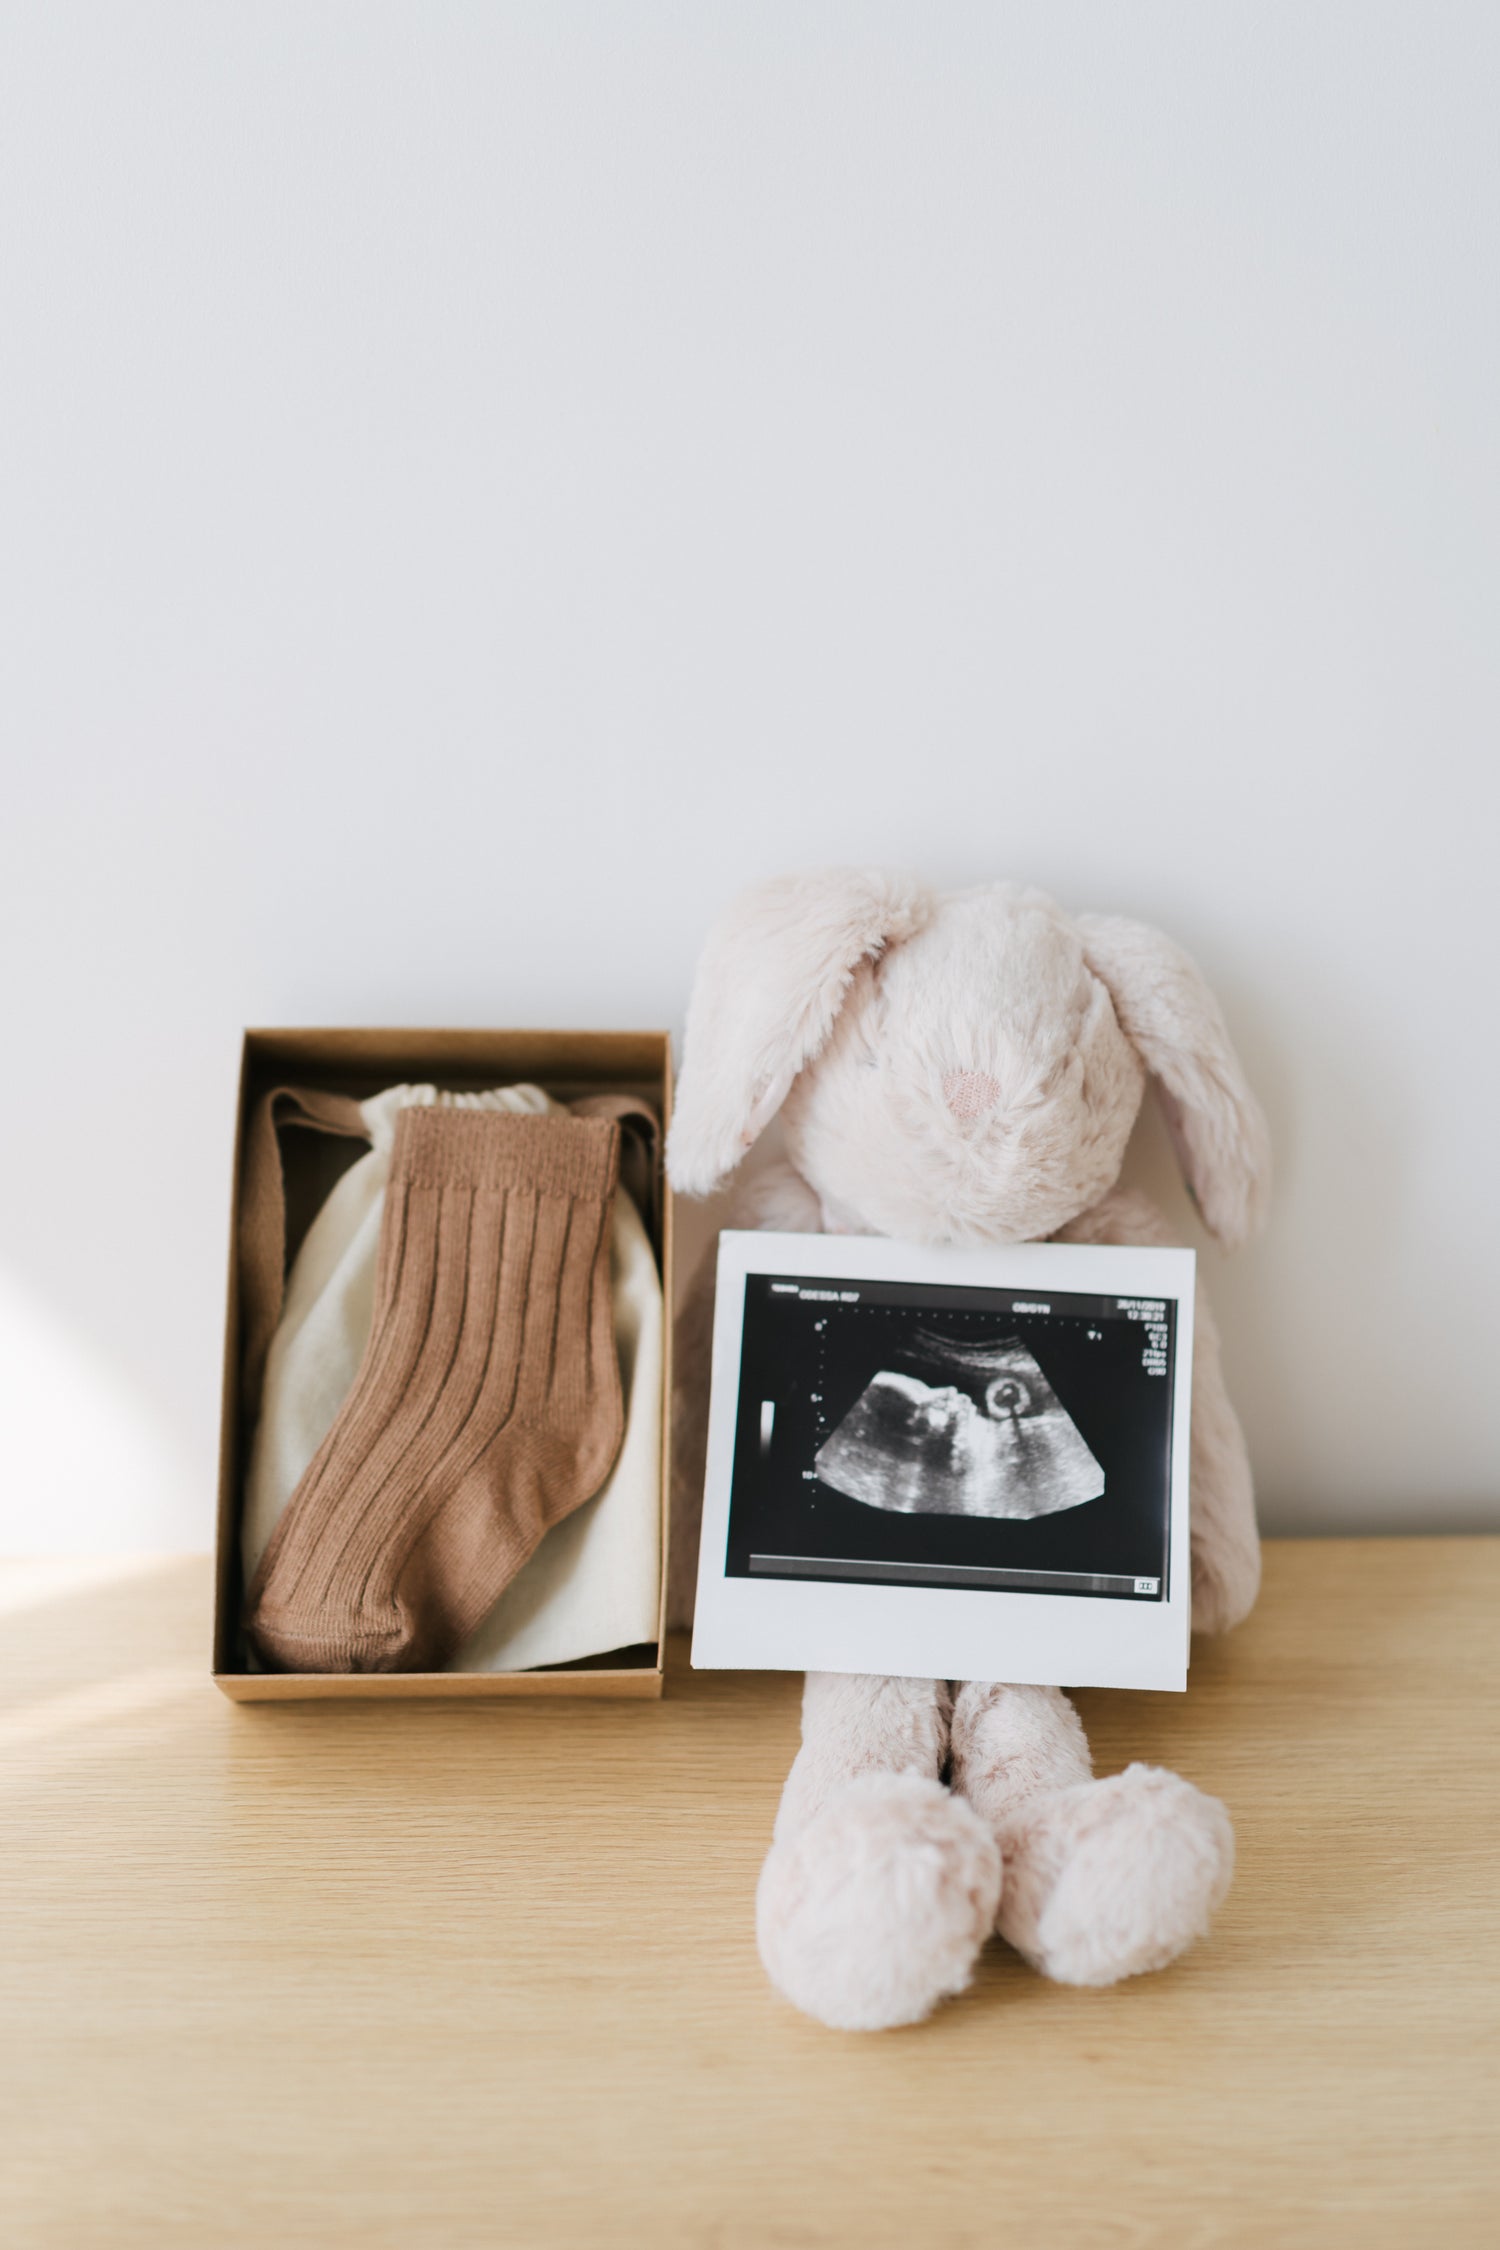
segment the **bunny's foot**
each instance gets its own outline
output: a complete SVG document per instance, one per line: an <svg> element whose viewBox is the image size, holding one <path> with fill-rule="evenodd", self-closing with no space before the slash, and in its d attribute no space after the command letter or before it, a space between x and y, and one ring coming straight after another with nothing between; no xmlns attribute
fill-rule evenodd
<svg viewBox="0 0 1500 2250"><path fill-rule="evenodd" d="M1003 1854L1006 1874L998 1930L1033 1966L1058 1981L1095 1986L1166 1965L1202 1934L1228 1888L1233 1864L1233 1835L1225 1807L1170 1771L1136 1764L1117 1776L1095 1781L1083 1729L1068 1699L1054 1688L968 1683L959 1688L951 1721L954 1785L987 1823Z"/></svg>
<svg viewBox="0 0 1500 2250"><path fill-rule="evenodd" d="M800 2009L834 2029L871 2030L913 2023L968 1984L978 1954L994 1925L1001 1889L1001 1855L991 1831L967 1804L921 1773L863 1773L836 1791L804 1825L772 1844L756 1895L760 1955L773 1984Z"/></svg>
<svg viewBox="0 0 1500 2250"><path fill-rule="evenodd" d="M1234 1855L1232 1828L1224 1806L1167 1770L1136 1764L1117 1775L1031 1796L1001 1826L1006 1873L998 1930L1038 1971L1061 1982L1097 1987L1168 1965L1204 1932L1229 1887Z"/></svg>

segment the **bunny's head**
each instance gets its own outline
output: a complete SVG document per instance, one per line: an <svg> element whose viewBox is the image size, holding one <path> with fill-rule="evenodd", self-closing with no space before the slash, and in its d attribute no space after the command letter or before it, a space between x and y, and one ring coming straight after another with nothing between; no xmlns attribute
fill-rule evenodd
<svg viewBox="0 0 1500 2250"><path fill-rule="evenodd" d="M1270 1172L1266 1130L1210 991L1188 956L1149 926L1111 917L1068 917L1044 894L1001 883L939 897L896 875L842 869L768 882L733 904L708 937L688 1013L684 1066L667 1159L675 1188L700 1195L718 1188L779 1110L791 1161L819 1198L827 1228L942 1243L1041 1239L1089 1207L1115 1183L1148 1075L1154 1076L1189 1185L1209 1230L1227 1247L1242 1241L1260 1220Z"/></svg>

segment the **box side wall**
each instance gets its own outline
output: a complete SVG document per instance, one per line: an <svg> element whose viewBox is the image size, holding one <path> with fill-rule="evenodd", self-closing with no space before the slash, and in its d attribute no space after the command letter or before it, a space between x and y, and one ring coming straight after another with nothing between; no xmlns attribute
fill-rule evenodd
<svg viewBox="0 0 1500 2250"><path fill-rule="evenodd" d="M249 1037L242 1039L233 1148L226 1281L225 1340L221 1400L219 1475L216 1517L213 1642L213 1668L216 1675L230 1669L237 1637L234 1598L237 1574L240 1432L240 1373L241 1351L239 1267L240 1182L242 1166L250 1064Z"/></svg>
<svg viewBox="0 0 1500 2250"><path fill-rule="evenodd" d="M659 1670L665 1671L667 1644L667 1616L670 1561L673 1420L673 1350L675 1330L674 1202L666 1176L664 1150L672 1115L675 1088L670 1038L666 1036L662 1067L662 1090L661 1099L663 1160L660 1192L662 1219L661 1268L663 1299L662 1397L661 1452L662 1474L661 1517L661 1575L657 1638Z"/></svg>
<svg viewBox="0 0 1500 2250"><path fill-rule="evenodd" d="M279 1072L298 1082L336 1086L363 1096L394 1084L433 1082L474 1086L534 1079L562 1089L638 1085L642 1091L660 1088L668 1035L661 1032L599 1032L535 1029L484 1029L336 1028L251 1029L245 1036L256 1079L262 1086L277 1082Z"/></svg>
<svg viewBox="0 0 1500 2250"><path fill-rule="evenodd" d="M411 1700L523 1700L544 1697L634 1701L659 1699L664 1688L661 1663L639 1667L468 1674L299 1674L215 1673L215 1683L231 1701L250 1703Z"/></svg>

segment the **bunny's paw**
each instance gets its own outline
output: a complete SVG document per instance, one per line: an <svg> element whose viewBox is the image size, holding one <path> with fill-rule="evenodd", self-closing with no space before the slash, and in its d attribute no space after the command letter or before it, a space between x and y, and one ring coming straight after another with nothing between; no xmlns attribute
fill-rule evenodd
<svg viewBox="0 0 1500 2250"><path fill-rule="evenodd" d="M995 1840L969 1806L933 1780L916 1774L879 1773L854 1778L789 1841L774 1843L763 1868L757 1895L757 1930L762 1961L774 1986L804 2012L837 2030L873 2030L916 2022L969 1983L977 1956L994 1925L1001 1889L1001 1859Z"/></svg>
<svg viewBox="0 0 1500 2250"><path fill-rule="evenodd" d="M1006 1878L999 1931L1037 1970L1058 1981L1095 1987L1166 1966L1202 1934L1229 1887L1234 1857L1233 1833L1225 1806L1167 1770L1134 1764L1120 1774L1037 1796L1022 1808L1004 1832Z"/></svg>

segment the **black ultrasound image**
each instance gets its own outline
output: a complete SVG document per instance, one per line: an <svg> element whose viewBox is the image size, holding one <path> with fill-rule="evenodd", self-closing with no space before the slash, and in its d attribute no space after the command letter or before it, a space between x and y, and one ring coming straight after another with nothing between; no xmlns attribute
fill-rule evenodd
<svg viewBox="0 0 1500 2250"><path fill-rule="evenodd" d="M1099 1464L1058 1400L1035 1358L1016 1336L993 1343L962 1344L920 1330L891 1356L899 1363L878 1373L813 1459L821 1481L863 1503L904 1513L960 1515L1027 1520L1099 1498L1106 1486Z"/></svg>
<svg viewBox="0 0 1500 2250"><path fill-rule="evenodd" d="M740 1391L727 1560L727 1573L1165 1600L1168 1568L1175 1304L1053 1292L1043 1301L1014 1292L886 1283L847 1284L792 1276L750 1276L745 1285Z"/></svg>

